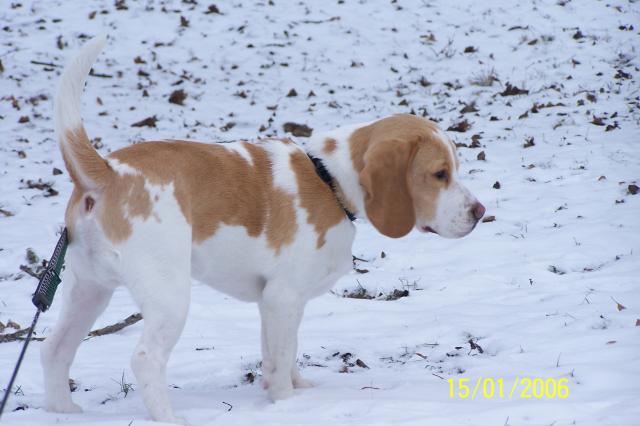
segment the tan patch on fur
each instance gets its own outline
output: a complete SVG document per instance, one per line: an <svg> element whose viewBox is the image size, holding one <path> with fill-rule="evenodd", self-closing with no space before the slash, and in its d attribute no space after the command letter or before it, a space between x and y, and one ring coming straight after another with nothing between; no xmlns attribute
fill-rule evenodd
<svg viewBox="0 0 640 426"><path fill-rule="evenodd" d="M109 156L139 171L151 184L162 185L173 183L175 196L187 221L192 227L192 240L199 243L214 235L221 224L245 227L249 236L257 237L266 231L267 243L278 254L281 248L292 243L297 229L293 204L293 196L274 186L271 163L267 151L257 144L244 143L245 148L251 156L252 164L239 154L220 145L180 141L165 142L147 142L131 146L115 152ZM128 216L141 216L146 219L150 213L152 205L142 176L123 175L126 182L114 183L113 188L114 197L105 197L105 202L115 214L102 217L103 225L111 230L107 234L119 241L131 234L131 226L124 213L128 212Z"/></svg>
<svg viewBox="0 0 640 426"><path fill-rule="evenodd" d="M68 202L67 207L65 213L65 224L68 230L69 234L69 240L72 241L74 234L74 227L76 220L78 207L83 197L83 191L77 186L75 186Z"/></svg>
<svg viewBox="0 0 640 426"><path fill-rule="evenodd" d="M85 182L80 179L81 174L87 178L99 188L108 181L113 172L106 161L97 152L91 145L84 128L81 126L80 128L66 131L61 142L61 149L65 165L74 183L84 189Z"/></svg>
<svg viewBox="0 0 640 426"><path fill-rule="evenodd" d="M335 179L333 184L335 192L335 196L343 207L353 214L357 214L358 210L355 205L345 194L342 188L338 182Z"/></svg>
<svg viewBox="0 0 640 426"><path fill-rule="evenodd" d="M435 215L437 195L444 182L436 181L432 174L445 167L452 174L454 170L449 153L436 134L438 128L435 123L412 115L397 115L380 120L356 130L349 139L351 158L355 169L359 174L361 184L365 193L365 208L367 215L376 228L382 233L391 237L400 237L407 234L415 224L416 215L422 218L431 218Z"/></svg>
<svg viewBox="0 0 640 426"><path fill-rule="evenodd" d="M103 191L100 198L102 202L98 214L98 218L101 223L107 237L114 242L120 242L125 240L132 234L132 228L131 219L138 217L143 220L147 220L151 214L152 208L152 204L150 196L145 186L145 180L143 176L130 174L119 174L115 173L110 181L106 186Z"/></svg>
<svg viewBox="0 0 640 426"><path fill-rule="evenodd" d="M324 140L324 144L322 149L323 153L327 154L331 154L332 153L336 150L337 146L337 142L335 139L331 138L327 138Z"/></svg>
<svg viewBox="0 0 640 426"><path fill-rule="evenodd" d="M301 206L307 211L307 222L313 226L318 236L316 246L319 250L326 242L326 234L329 229L335 226L345 219L345 213L340 207L335 196L331 190L318 176L312 163L304 152L297 151L290 154L290 164L296 176Z"/></svg>

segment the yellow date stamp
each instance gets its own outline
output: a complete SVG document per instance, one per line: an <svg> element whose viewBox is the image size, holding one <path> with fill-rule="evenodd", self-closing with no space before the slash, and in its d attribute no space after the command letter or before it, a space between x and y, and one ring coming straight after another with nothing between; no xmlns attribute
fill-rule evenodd
<svg viewBox="0 0 640 426"><path fill-rule="evenodd" d="M468 399L474 399L478 398L489 399L566 399L569 395L568 378L545 378L516 377L511 385L506 384L503 378L482 377L474 380L462 377L460 378L451 378L447 380L449 384L449 395L451 398Z"/></svg>

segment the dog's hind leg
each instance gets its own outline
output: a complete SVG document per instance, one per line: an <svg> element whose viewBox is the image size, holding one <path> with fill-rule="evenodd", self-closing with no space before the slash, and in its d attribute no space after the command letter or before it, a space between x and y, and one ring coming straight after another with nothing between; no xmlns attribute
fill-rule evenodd
<svg viewBox="0 0 640 426"><path fill-rule="evenodd" d="M137 282L129 284L132 295L141 308L144 324L143 334L133 353L131 364L145 404L153 420L181 424L187 424L185 420L174 415L169 399L166 375L166 367L171 352L183 330L190 301L190 280L189 271L179 267L174 263L167 262L148 269L149 264L145 265L144 276L139 276ZM146 263L141 258L140 263Z"/></svg>
<svg viewBox="0 0 640 426"><path fill-rule="evenodd" d="M105 287L86 278L78 279L77 274L70 272L66 274L68 281L63 284L63 305L57 322L51 335L46 338L41 349L41 360L44 377L46 409L50 411L61 412L78 412L82 411L80 407L72 402L69 384L69 371L79 345L86 336L98 316L104 311L113 293L113 289Z"/></svg>

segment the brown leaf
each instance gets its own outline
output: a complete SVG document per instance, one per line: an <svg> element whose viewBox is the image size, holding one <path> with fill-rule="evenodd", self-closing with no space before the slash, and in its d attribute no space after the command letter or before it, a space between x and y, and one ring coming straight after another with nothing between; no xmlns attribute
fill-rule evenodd
<svg viewBox="0 0 640 426"><path fill-rule="evenodd" d="M527 137L529 138L525 138L525 143L523 146L524 148L528 148L534 146L535 146L534 137Z"/></svg>
<svg viewBox="0 0 640 426"><path fill-rule="evenodd" d="M181 89L179 89L172 92L169 98L169 102L175 104L180 105L184 105L184 101L187 97L187 94Z"/></svg>
<svg viewBox="0 0 640 426"><path fill-rule="evenodd" d="M501 185L499 181L497 181L493 184L493 188L496 189L500 189L501 187Z"/></svg>
<svg viewBox="0 0 640 426"><path fill-rule="evenodd" d="M594 115L592 120L591 123L598 126L605 126L606 123L605 123L603 118L602 117L598 117Z"/></svg>
<svg viewBox="0 0 640 426"><path fill-rule="evenodd" d="M157 119L155 115L146 118L138 122L132 124L131 127L145 127L143 126L152 127L156 127L156 125Z"/></svg>
<svg viewBox="0 0 640 426"><path fill-rule="evenodd" d="M475 349L476 350L481 354L484 352L483 348L471 339L467 342L470 344L470 349L473 350Z"/></svg>
<svg viewBox="0 0 640 426"><path fill-rule="evenodd" d="M482 161L486 161L486 155L484 151L481 151L477 156L477 160Z"/></svg>
<svg viewBox="0 0 640 426"><path fill-rule="evenodd" d="M640 319L637 319L635 325L635 326L639 327L637 326L640 326Z"/></svg>
<svg viewBox="0 0 640 426"><path fill-rule="evenodd" d="M355 363L358 366L362 368L369 369L369 368L362 360L358 358Z"/></svg>
<svg viewBox="0 0 640 426"><path fill-rule="evenodd" d="M636 195L638 192L639 188L638 186L634 184L630 184L629 186L628 184L628 192L632 195Z"/></svg>
<svg viewBox="0 0 640 426"><path fill-rule="evenodd" d="M12 320L9 320L6 325L6 328L12 328L16 330L20 330L22 327L16 322Z"/></svg>
<svg viewBox="0 0 640 426"><path fill-rule="evenodd" d="M295 89L292 88L287 94L286 96L289 97L294 97L298 96L298 94Z"/></svg>
<svg viewBox="0 0 640 426"><path fill-rule="evenodd" d="M521 89L515 86L513 86L508 82L507 81L506 86L506 87L504 91L499 94L502 96L512 96L528 94L529 90L525 89Z"/></svg>
<svg viewBox="0 0 640 426"><path fill-rule="evenodd" d="M303 124L299 124L291 122L286 122L288 123L284 123L283 128L286 133L290 133L295 136L304 137L308 137L312 135L313 129Z"/></svg>
<svg viewBox="0 0 640 426"><path fill-rule="evenodd" d="M221 14L220 10L219 9L215 4L212 4L208 6L208 8L207 12L204 13L206 14Z"/></svg>
<svg viewBox="0 0 640 426"><path fill-rule="evenodd" d="M496 217L492 215L488 216L485 216L482 220L483 224L484 223L494 222L496 219Z"/></svg>
<svg viewBox="0 0 640 426"><path fill-rule="evenodd" d="M460 111L461 114L469 113L478 112L478 110L475 106L475 102L471 102L471 103L465 105Z"/></svg>
<svg viewBox="0 0 640 426"><path fill-rule="evenodd" d="M451 126L446 130L448 131L463 132L465 132L471 128L471 124L465 119Z"/></svg>

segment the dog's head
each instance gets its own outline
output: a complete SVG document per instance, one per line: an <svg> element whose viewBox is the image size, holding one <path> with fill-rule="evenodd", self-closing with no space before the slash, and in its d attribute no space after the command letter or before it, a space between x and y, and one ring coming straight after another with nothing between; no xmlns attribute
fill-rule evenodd
<svg viewBox="0 0 640 426"><path fill-rule="evenodd" d="M360 151L359 181L363 189L366 213L373 225L383 234L395 238L406 235L414 227L423 232L434 232L446 238L460 238L470 233L485 213L485 208L458 179L459 164L455 145L433 122L411 115L397 115L380 120L353 134L362 141L354 146L356 151Z"/></svg>

